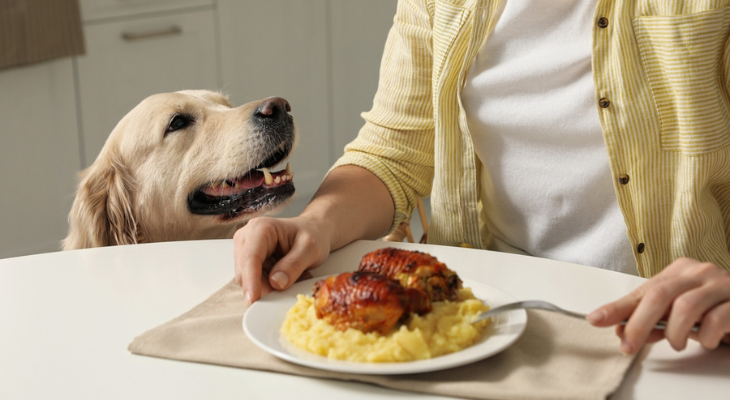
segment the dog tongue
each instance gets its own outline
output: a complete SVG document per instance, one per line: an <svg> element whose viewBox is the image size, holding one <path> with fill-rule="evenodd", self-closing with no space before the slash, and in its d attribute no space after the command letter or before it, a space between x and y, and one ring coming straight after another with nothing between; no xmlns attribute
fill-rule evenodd
<svg viewBox="0 0 730 400"><path fill-rule="evenodd" d="M256 187L263 185L265 177L263 173L259 171L255 170L241 178L237 179L235 182L237 183L239 191Z"/></svg>
<svg viewBox="0 0 730 400"><path fill-rule="evenodd" d="M240 193L249 189L261 186L264 184L264 174L259 171L252 171L252 172L239 179L229 181L225 184L209 185L201 189L202 192L210 196L220 197L227 196L231 196L235 194ZM234 182L234 186L229 185Z"/></svg>
<svg viewBox="0 0 730 400"><path fill-rule="evenodd" d="M215 197L229 197L253 188L261 187L268 188L284 185L292 181L293 175L288 163L286 169L276 172L271 172L267 169L263 172L258 170L254 170L242 177L234 180L229 180L212 183L202 188L201 191L207 195ZM267 174L269 175L270 183L266 183Z"/></svg>

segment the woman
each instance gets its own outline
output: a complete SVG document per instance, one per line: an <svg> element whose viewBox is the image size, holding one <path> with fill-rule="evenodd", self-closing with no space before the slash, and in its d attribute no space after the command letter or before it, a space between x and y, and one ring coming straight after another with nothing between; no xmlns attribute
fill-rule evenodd
<svg viewBox="0 0 730 400"><path fill-rule="evenodd" d="M378 92L358 138L347 147L304 212L294 219L254 219L235 235L236 276L250 302L269 290L287 288L306 270L322 263L330 252L360 238L379 238L412 213L417 197L432 197L429 242L524 253L652 277L634 292L593 312L588 319L597 326L610 326L629 318L627 326L616 325L623 352L634 353L645 343L666 337L675 349L682 349L690 337L713 349L730 334L730 236L730 108L728 90L729 51L725 47L730 25L730 0L713 2L664 0L615 2L606 0L560 2L485 0L471 1L401 0L385 49ZM652 330L659 319L669 320L665 332ZM703 324L697 334L690 330L696 322Z"/></svg>

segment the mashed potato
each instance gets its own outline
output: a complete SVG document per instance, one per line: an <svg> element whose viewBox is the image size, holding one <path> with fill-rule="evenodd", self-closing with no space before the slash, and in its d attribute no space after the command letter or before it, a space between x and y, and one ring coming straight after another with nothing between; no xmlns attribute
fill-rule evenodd
<svg viewBox="0 0 730 400"><path fill-rule="evenodd" d="M413 314L406 323L384 336L374 332L368 334L352 328L340 332L327 322L317 318L314 306L314 300L311 296L299 295L296 303L288 312L281 330L282 336L298 347L315 354L334 359L362 362L400 362L427 359L458 351L475 344L486 329L488 321L483 321L472 325L470 322L474 316L490 309L474 296L469 288L460 289L458 301L435 302L431 312L423 316Z"/></svg>

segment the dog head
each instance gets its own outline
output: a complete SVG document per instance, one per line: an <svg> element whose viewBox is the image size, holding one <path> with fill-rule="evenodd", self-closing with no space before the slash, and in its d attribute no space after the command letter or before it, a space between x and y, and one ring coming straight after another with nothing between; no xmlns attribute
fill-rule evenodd
<svg viewBox="0 0 730 400"><path fill-rule="evenodd" d="M284 205L295 193L289 164L278 172L274 172L293 150L296 140L296 128L286 99L274 97L233 108L224 95L208 91L184 91L150 96L129 112L115 127L94 163L81 173L81 179L69 218L69 233L62 246L67 249L147 242L231 237L237 228L253 217L270 213Z"/></svg>

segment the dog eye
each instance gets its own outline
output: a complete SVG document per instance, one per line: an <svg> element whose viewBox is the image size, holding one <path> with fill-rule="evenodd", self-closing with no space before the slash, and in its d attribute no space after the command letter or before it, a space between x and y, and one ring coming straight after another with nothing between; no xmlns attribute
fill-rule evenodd
<svg viewBox="0 0 730 400"><path fill-rule="evenodd" d="M190 125L195 121L191 117L184 115L175 115L170 122L166 130L165 135L172 132L183 129Z"/></svg>

